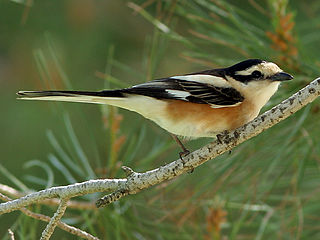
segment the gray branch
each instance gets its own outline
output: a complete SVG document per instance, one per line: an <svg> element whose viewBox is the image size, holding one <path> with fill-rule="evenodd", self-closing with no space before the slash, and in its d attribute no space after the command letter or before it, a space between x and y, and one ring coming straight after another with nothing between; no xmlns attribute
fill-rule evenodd
<svg viewBox="0 0 320 240"><path fill-rule="evenodd" d="M10 201L0 204L0 214L7 213L16 210L20 209L22 207L35 203L39 202L46 199L59 197L60 198L70 198L97 192L103 192L114 191L125 186L126 179L102 179L100 180L90 180L85 182L73 184L65 186L54 187L37 192L29 194L23 197Z"/></svg>

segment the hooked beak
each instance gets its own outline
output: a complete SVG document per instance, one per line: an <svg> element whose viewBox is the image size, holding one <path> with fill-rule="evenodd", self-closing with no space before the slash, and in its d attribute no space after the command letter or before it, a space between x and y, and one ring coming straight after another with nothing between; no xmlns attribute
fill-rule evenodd
<svg viewBox="0 0 320 240"><path fill-rule="evenodd" d="M293 79L293 76L285 72L280 72L278 73L277 73L269 77L270 80L273 81L285 81Z"/></svg>

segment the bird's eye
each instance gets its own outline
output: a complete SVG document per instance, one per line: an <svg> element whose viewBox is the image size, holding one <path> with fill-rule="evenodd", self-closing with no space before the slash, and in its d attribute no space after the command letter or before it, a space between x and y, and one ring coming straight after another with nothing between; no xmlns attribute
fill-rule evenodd
<svg viewBox="0 0 320 240"><path fill-rule="evenodd" d="M259 78L263 75L262 74L261 72L256 70L257 71L253 71L251 75L253 75L251 76L255 78Z"/></svg>

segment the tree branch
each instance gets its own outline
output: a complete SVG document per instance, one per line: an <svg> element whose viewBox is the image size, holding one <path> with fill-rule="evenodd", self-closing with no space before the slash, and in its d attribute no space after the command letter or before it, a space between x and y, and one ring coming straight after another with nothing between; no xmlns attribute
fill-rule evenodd
<svg viewBox="0 0 320 240"><path fill-rule="evenodd" d="M308 85L281 103L256 118L252 121L230 132L226 132L219 134L217 140L191 153L182 160L180 159L150 171L143 173L138 173L126 167L124 169L127 176L125 179L112 179L92 180L66 186L55 187L29 194L21 198L0 204L0 214L7 213L21 208L28 205L41 201L45 199L59 197L64 202L59 207L57 212L53 218L51 226L54 226L56 220L62 216L66 206L64 199L68 199L73 197L87 194L97 192L114 191L96 202L97 207L102 207L109 203L113 202L129 194L134 194L142 190L165 181L176 177L193 169L207 161L216 157L233 148L243 142L255 136L295 113L303 107L316 99L320 94L320 78L317 78Z"/></svg>
<svg viewBox="0 0 320 240"><path fill-rule="evenodd" d="M100 180L90 180L85 182L73 184L65 186L54 187L37 192L29 194L23 197L7 202L0 204L0 215L9 212L20 209L20 208L31 204L40 202L45 199L54 198L58 197L61 198L67 197L70 198L97 192L114 191L125 186L126 179L102 179Z"/></svg>
<svg viewBox="0 0 320 240"><path fill-rule="evenodd" d="M83 201L75 201L69 200L67 204L68 204L68 208L82 210L89 210L96 209L96 208L95 204L89 202ZM11 187L0 183L0 193L4 194L12 198L19 198L24 196L27 194L23 194L23 192L17 190ZM57 198L52 198L50 199L46 199L37 203L41 204L55 206L59 205L59 199ZM11 199L10 200L6 200L6 201L10 201Z"/></svg>

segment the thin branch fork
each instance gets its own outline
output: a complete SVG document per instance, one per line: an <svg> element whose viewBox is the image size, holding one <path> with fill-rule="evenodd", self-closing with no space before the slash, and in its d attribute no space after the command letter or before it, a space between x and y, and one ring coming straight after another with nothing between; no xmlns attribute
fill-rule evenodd
<svg viewBox="0 0 320 240"><path fill-rule="evenodd" d="M50 198L58 197L62 201L52 221L58 217L64 215L59 213L64 212L67 200L73 197L96 192L101 192L112 191L112 193L97 201L97 207L102 207L123 197L129 194L134 194L142 190L165 181L176 177L193 169L207 161L216 157L233 148L243 142L255 136L295 113L303 107L316 99L320 94L320 78L317 78L305 87L281 103L256 118L252 121L232 131L219 134L217 140L199 149L180 159L160 167L144 173L139 173L135 172L128 167L124 167L127 177L124 179L108 179L92 180L65 186L55 187L29 194L21 198L0 204L0 214L7 213L21 208L28 205Z"/></svg>
<svg viewBox="0 0 320 240"><path fill-rule="evenodd" d="M83 239L94 240L99 240L99 239L86 232L75 227L69 225L60 221L59 220L57 226L61 229L74 235L79 237ZM48 216L42 214L36 213L33 212L28 209L23 207L24 208L20 208L19 210L26 215L35 219L50 223L49 222L51 221L51 218ZM6 196L1 193L0 194L0 199L6 201L11 201L12 199L7 196ZM9 229L11 231L12 235L14 233Z"/></svg>

